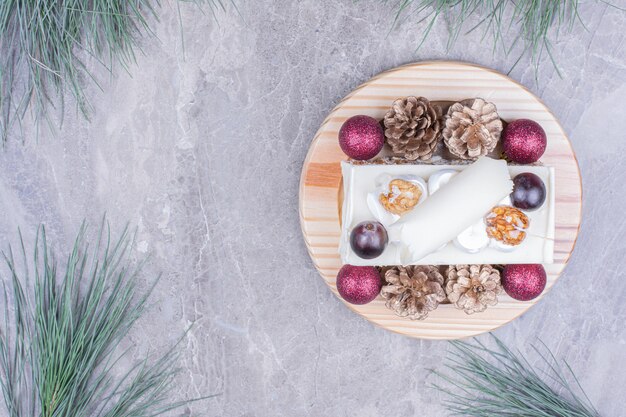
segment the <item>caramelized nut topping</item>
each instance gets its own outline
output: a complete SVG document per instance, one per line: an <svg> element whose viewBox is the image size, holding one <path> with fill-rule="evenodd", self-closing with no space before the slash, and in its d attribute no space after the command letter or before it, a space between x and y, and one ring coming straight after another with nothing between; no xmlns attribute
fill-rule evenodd
<svg viewBox="0 0 626 417"><path fill-rule="evenodd" d="M413 209L417 204L421 198L422 192L420 188L409 181L399 179L395 179L389 182L388 193L381 193L379 197L379 201L385 209L391 213L398 215L401 215Z"/></svg>
<svg viewBox="0 0 626 417"><path fill-rule="evenodd" d="M516 246L522 243L526 236L525 230L529 228L529 219L522 211L514 207L508 206L495 206L485 218L487 226L487 234L491 237L507 245Z"/></svg>

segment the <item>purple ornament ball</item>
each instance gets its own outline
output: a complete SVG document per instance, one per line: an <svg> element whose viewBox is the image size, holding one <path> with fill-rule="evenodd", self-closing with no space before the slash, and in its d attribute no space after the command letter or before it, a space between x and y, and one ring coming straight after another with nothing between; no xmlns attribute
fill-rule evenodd
<svg viewBox="0 0 626 417"><path fill-rule="evenodd" d="M339 132L339 144L344 153L354 160L366 160L374 157L382 150L384 143L384 133L382 128L377 120L369 116L362 115L358 115L350 118L344 122Z"/></svg>
<svg viewBox="0 0 626 417"><path fill-rule="evenodd" d="M513 298L520 301L529 301L539 296L545 288L547 279L546 272L542 265L538 264L512 264L505 266L502 275L502 285L507 294Z"/></svg>
<svg viewBox="0 0 626 417"><path fill-rule="evenodd" d="M359 305L368 303L374 300L378 295L382 287L382 281L379 273L374 267L362 266L344 265L340 270L337 276L336 285L339 293L344 300L350 303Z"/></svg>
<svg viewBox="0 0 626 417"><path fill-rule="evenodd" d="M515 163L528 164L538 161L545 151L547 144L547 139L546 134L542 127L537 123L528 119L519 119L508 124L502 132L503 149L508 159Z"/></svg>

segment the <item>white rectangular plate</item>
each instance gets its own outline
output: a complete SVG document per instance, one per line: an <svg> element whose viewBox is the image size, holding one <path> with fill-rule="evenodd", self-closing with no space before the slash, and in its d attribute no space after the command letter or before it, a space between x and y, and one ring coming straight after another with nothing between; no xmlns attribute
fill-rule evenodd
<svg viewBox="0 0 626 417"><path fill-rule="evenodd" d="M450 241L442 249L430 254L418 261L419 264L443 265L456 264L474 264L553 263L555 224L555 201L554 183L555 175L554 168L541 166L526 166L508 165L511 177L524 172L530 172L539 176L546 186L547 194L546 201L542 207L535 211L525 211L531 221L525 241L508 251L503 251L490 246L477 253L469 253L457 247ZM342 263L361 266L372 265L397 265L401 263L398 246L391 242L379 257L372 259L361 259L350 249L349 238L352 228L361 222L376 220L367 205L367 194L375 190L376 178L387 173L392 176L413 175L421 177L427 182L430 175L442 169L463 170L469 165L358 165L342 162L344 198L342 209L342 229L339 249Z"/></svg>

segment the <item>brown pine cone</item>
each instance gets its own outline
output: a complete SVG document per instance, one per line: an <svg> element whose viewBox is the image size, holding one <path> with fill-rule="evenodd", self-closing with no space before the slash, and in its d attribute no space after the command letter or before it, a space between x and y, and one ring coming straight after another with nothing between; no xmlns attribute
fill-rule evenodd
<svg viewBox="0 0 626 417"><path fill-rule="evenodd" d="M395 100L391 109L385 114L384 122L386 140L391 148L394 155L403 157L409 160L429 160L435 151L440 139L441 121L442 115L440 107L431 103L424 97L408 97Z"/></svg>
<svg viewBox="0 0 626 417"><path fill-rule="evenodd" d="M452 154L462 159L476 159L494 150L500 138L503 126L494 104L479 98L454 103L448 110L443 131L444 143Z"/></svg>
<svg viewBox="0 0 626 417"><path fill-rule="evenodd" d="M406 266L408 267L397 266L386 269L384 275L386 282L381 291L382 296L386 300L386 306L395 312L398 316L407 317L413 320L422 320L426 318L429 312L435 310L441 302L447 298L443 289L444 279L437 267L426 265Z"/></svg>
<svg viewBox="0 0 626 417"><path fill-rule="evenodd" d="M445 288L448 300L458 308L464 310L467 314L471 314L484 311L489 306L497 305L497 295L502 292L502 286L500 280L500 272L491 265L450 265L447 270L446 275L446 284Z"/></svg>

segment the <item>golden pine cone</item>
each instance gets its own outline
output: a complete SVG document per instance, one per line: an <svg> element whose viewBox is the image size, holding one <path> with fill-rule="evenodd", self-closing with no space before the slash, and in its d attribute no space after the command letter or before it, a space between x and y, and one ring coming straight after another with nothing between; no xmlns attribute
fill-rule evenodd
<svg viewBox="0 0 626 417"><path fill-rule="evenodd" d="M392 107L386 114L383 121L385 129L385 137L394 155L403 157L409 160L429 160L435 151L440 139L441 123L442 116L440 107L431 103L425 97L406 97L406 98L394 100Z"/></svg>
<svg viewBox="0 0 626 417"><path fill-rule="evenodd" d="M491 265L449 265L446 274L446 284L445 288L448 300L458 308L464 310L467 314L471 314L484 311L489 306L497 305L497 295L502 292L502 287L500 277L500 272Z"/></svg>
<svg viewBox="0 0 626 417"><path fill-rule="evenodd" d="M386 306L395 312L398 316L407 317L413 320L422 320L426 318L429 312L435 310L441 302L447 299L443 288L444 280L437 267L426 265L405 266L397 266L386 269L384 275L386 283L381 290L381 295L386 300Z"/></svg>
<svg viewBox="0 0 626 417"><path fill-rule="evenodd" d="M494 150L500 138L503 127L495 105L480 98L476 98L455 103L448 109L443 130L443 138L445 144L452 154L462 159L476 159Z"/></svg>

